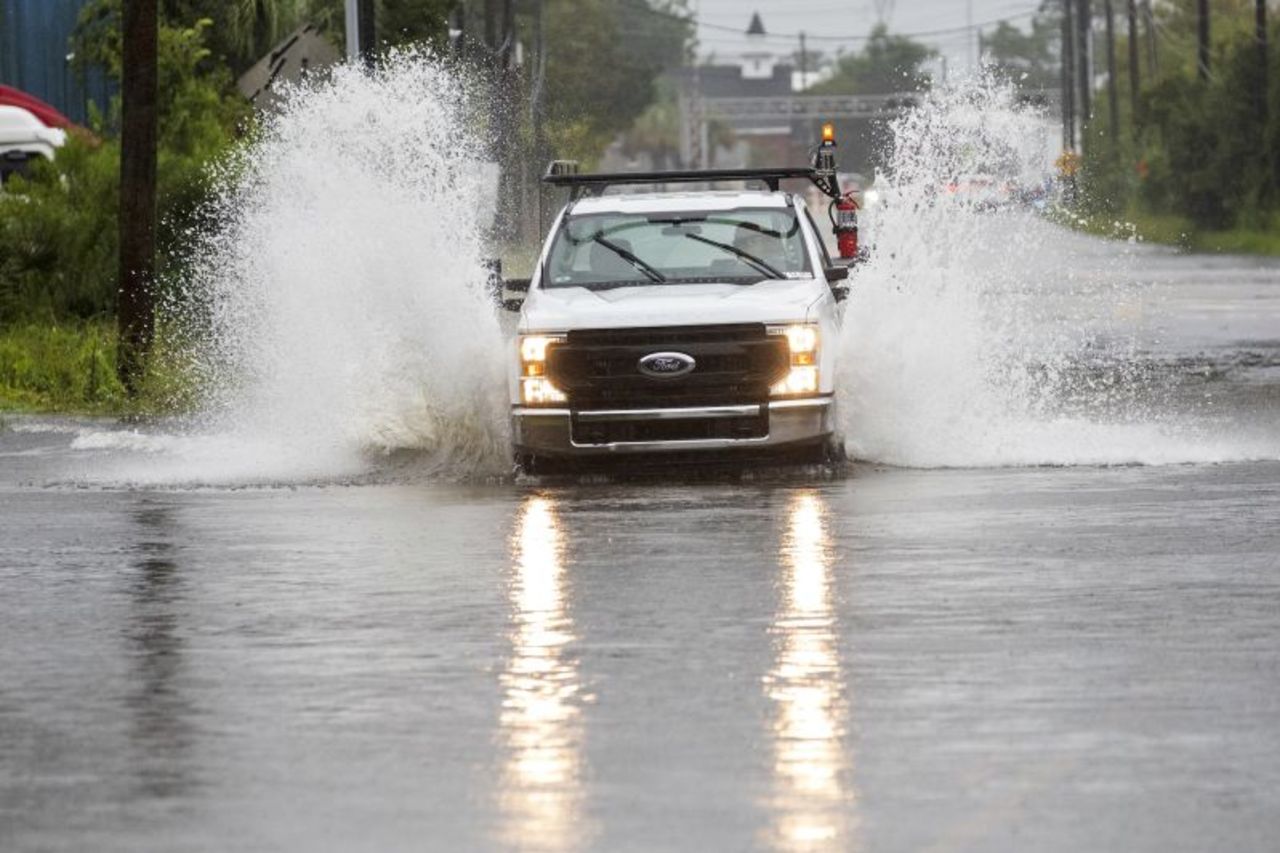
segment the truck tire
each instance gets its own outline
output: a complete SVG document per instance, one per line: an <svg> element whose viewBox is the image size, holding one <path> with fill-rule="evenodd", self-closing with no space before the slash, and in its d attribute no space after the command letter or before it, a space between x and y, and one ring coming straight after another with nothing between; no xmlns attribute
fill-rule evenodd
<svg viewBox="0 0 1280 853"><path fill-rule="evenodd" d="M517 452L514 457L515 471L516 475L536 476L539 472L539 459L533 454L529 453Z"/></svg>
<svg viewBox="0 0 1280 853"><path fill-rule="evenodd" d="M847 459L843 439L835 436L830 436L810 446L806 451L803 460L806 464L817 465L837 466L843 464Z"/></svg>

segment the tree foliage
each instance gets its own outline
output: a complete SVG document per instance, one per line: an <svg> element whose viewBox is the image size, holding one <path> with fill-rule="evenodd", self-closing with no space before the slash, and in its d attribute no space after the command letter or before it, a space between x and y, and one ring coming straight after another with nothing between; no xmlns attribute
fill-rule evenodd
<svg viewBox="0 0 1280 853"><path fill-rule="evenodd" d="M1061 28L1061 16L1056 6L1047 5L1043 12L1033 18L1030 33L1005 21L1000 21L993 32L983 37L984 60L999 73L1021 87L1028 89L1042 89L1058 86L1060 82L1059 52Z"/></svg>
<svg viewBox="0 0 1280 853"><path fill-rule="evenodd" d="M340 43L344 18L342 0L161 0L162 21L159 36L159 261L162 280L181 264L184 236L195 226L208 189L207 165L224 153L251 123L251 108L234 90L234 76L305 19L319 24ZM62 321L109 315L115 295L119 166L118 101L93 120L94 137L74 136L53 163L39 162L26 177L14 177L0 193L0 323ZM545 4L548 52L545 87L545 135L556 154L591 161L655 101L655 80L660 71L686 59L693 34L683 0L550 0ZM99 66L118 80L121 72L121 0L92 0L83 9L71 49L79 66ZM426 42L442 46L448 15L459 0L382 0L379 10L379 39L384 45ZM533 46L527 6L521 6L519 33L527 59ZM528 92L529 76L516 71L510 79L515 91ZM514 110L521 122L528 120L528 110Z"/></svg>
<svg viewBox="0 0 1280 853"><path fill-rule="evenodd" d="M833 76L810 88L813 94L880 94L919 89L927 86L931 78L923 68L924 64L936 55L936 51L906 36L890 34L885 24L877 24L862 51L841 57L837 62Z"/></svg>
<svg viewBox="0 0 1280 853"><path fill-rule="evenodd" d="M1129 210L1181 217L1198 229L1217 230L1242 227L1266 230L1274 225L1280 202L1280 62L1276 48L1280 30L1274 17L1271 22L1269 66L1261 68L1253 32L1253 0L1214 0L1212 23L1211 73L1207 81L1198 79L1196 61L1196 5L1194 0L1169 0L1156 6L1158 71L1145 61L1141 65L1143 87L1136 116L1124 96L1119 101L1121 127L1108 127L1107 110L1098 109L1085 132L1085 202L1091 209L1116 216ZM1127 59L1121 51L1119 73L1128 75ZM1259 102L1265 75L1269 104Z"/></svg>
<svg viewBox="0 0 1280 853"><path fill-rule="evenodd" d="M115 137L120 112L118 98L106 114L94 118L94 137L73 133L53 163L38 161L27 178L12 178L0 195L0 323L31 317L49 320L96 317L110 312L115 298L120 148ZM205 167L231 145L249 113L248 105L231 92L231 77L226 67L214 60L207 40L213 24L205 18L182 26L161 24L158 45L159 114L158 191L160 272L176 264L182 235L192 226L208 189ZM120 0L97 0L84 8L73 47L78 62L98 64L118 79L121 69Z"/></svg>
<svg viewBox="0 0 1280 853"><path fill-rule="evenodd" d="M546 6L547 45L546 138L557 156L593 161L616 135L628 128L657 99L656 78L663 69L679 65L688 56L693 34L692 24L683 14L683 4L671 3L651 4L645 0L559 0Z"/></svg>
<svg viewBox="0 0 1280 853"><path fill-rule="evenodd" d="M175 27L201 20L212 22L206 40L210 53L227 64L234 75L240 73L252 65L298 25L307 12L307 0L161 0L161 10L164 20Z"/></svg>
<svg viewBox="0 0 1280 853"><path fill-rule="evenodd" d="M1241 224L1264 225L1265 211L1273 210L1280 199L1277 183L1276 142L1280 137L1280 99L1275 96L1280 84L1280 64L1273 59L1270 66L1271 102L1267 120L1258 112L1256 96L1260 84L1254 42L1244 37L1222 52L1207 85L1186 71L1162 79L1144 93L1145 116L1140 140L1144 175L1139 185L1142 200L1153 209L1177 211L1202 227L1219 229Z"/></svg>
<svg viewBox="0 0 1280 853"><path fill-rule="evenodd" d="M422 44L443 48L447 35L449 16L462 5L461 0L376 0L374 7L378 43L382 48ZM297 0L300 7L300 18L317 25L337 46L345 43L345 0Z"/></svg>

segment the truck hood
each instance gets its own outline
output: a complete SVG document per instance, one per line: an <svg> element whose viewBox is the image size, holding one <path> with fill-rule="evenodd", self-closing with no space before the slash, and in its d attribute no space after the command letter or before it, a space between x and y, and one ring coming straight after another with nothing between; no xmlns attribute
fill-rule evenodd
<svg viewBox="0 0 1280 853"><path fill-rule="evenodd" d="M596 291L575 287L531 290L524 304L521 331L550 331L585 329L769 322L774 323L806 321L809 307L823 296L822 282L816 278L790 281L766 281L751 285L729 284L677 284L623 287Z"/></svg>

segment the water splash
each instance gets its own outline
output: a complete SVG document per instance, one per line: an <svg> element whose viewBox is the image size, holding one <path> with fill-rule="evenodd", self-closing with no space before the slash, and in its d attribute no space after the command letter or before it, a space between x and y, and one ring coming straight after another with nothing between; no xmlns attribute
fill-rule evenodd
<svg viewBox="0 0 1280 853"><path fill-rule="evenodd" d="M210 213L217 226L195 237L193 273L172 309L198 354L193 368L208 396L194 432L159 442L172 458L155 476L196 479L304 479L352 476L366 468L369 454L406 449L427 451L434 466L467 473L501 468L507 447L501 330L483 291L483 227L494 211L471 129L478 101L462 77L421 52L394 54L371 75L352 65L284 94L280 109L217 175L219 189Z"/></svg>
<svg viewBox="0 0 1280 853"><path fill-rule="evenodd" d="M483 232L493 206L474 141L478 100L464 79L427 55L394 55L372 76L350 66L285 93L281 108L219 173L211 228L193 236L192 275L168 312L195 355L192 371L208 394L203 411L182 431L81 429L73 448L113 456L87 475L105 481L204 484L355 480L378 474L380 459L401 449L414 452L410 467L391 462L394 476L491 474L508 469L503 331L483 291ZM1152 323L1154 301L1137 276L1145 248L1118 249L1018 211L996 209L985 193L950 192L950 185L975 174L1029 188L1049 173L1053 127L1046 117L1015 105L1011 90L980 80L935 94L891 127L895 144L884 171L886 203L866 216L873 259L856 273L844 332L840 402L849 449L859 459L921 467L1207 462L1280 457L1275 421L1242 426L1232 410L1179 412L1134 330Z"/></svg>
<svg viewBox="0 0 1280 853"><path fill-rule="evenodd" d="M1160 309L1136 273L1145 248L1102 243L1051 224L1008 196L1044 185L1051 172L1056 129L1042 112L1017 105L1013 88L983 78L929 94L921 107L894 122L883 182L886 203L868 213L871 260L856 272L844 330L841 402L848 448L857 458L919 467L1160 463L1278 457L1280 437L1223 435L1219 425L1186 419L1171 405L1169 384L1149 370L1149 354L1141 351L1139 332Z"/></svg>

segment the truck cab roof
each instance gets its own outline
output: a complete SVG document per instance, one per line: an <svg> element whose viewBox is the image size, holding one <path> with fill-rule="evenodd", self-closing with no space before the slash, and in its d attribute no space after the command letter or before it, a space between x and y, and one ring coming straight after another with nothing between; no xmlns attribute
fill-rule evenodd
<svg viewBox="0 0 1280 853"><path fill-rule="evenodd" d="M700 211L711 211L745 207L766 208L785 208L791 205L791 194L785 191L706 190L692 191L628 193L585 197L574 203L571 213L576 214L669 212L677 210Z"/></svg>

